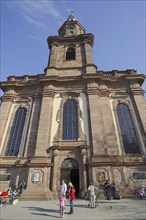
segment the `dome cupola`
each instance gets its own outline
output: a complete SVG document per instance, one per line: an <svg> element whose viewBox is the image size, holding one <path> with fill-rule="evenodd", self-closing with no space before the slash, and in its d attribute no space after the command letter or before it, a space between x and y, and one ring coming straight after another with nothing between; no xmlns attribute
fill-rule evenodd
<svg viewBox="0 0 146 220"><path fill-rule="evenodd" d="M80 35L80 34L84 34L85 33L85 29L77 20L76 16L75 16L73 11L71 11L69 16L68 18L63 24L58 31L59 35L62 36L67 36L65 37Z"/></svg>

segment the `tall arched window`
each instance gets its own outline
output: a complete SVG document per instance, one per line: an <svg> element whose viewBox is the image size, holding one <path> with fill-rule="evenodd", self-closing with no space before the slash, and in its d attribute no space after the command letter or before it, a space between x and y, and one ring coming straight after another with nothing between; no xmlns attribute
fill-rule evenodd
<svg viewBox="0 0 146 220"><path fill-rule="evenodd" d="M17 156L19 152L21 141L23 131L26 115L26 109L24 108L19 108L16 112L14 118L10 133L10 134L7 145L5 155L8 156Z"/></svg>
<svg viewBox="0 0 146 220"><path fill-rule="evenodd" d="M70 46L67 50L66 55L66 60L74 60L75 58L75 49L71 47Z"/></svg>
<svg viewBox="0 0 146 220"><path fill-rule="evenodd" d="M78 138L78 113L77 102L75 100L71 99L69 100L67 100L64 105L63 110L63 128L62 139L65 140L77 140Z"/></svg>
<svg viewBox="0 0 146 220"><path fill-rule="evenodd" d="M120 127L122 138L124 149L126 154L131 153L140 153L140 151L136 134L133 123L129 110L128 106L125 104L118 104L117 107L117 111L118 119Z"/></svg>

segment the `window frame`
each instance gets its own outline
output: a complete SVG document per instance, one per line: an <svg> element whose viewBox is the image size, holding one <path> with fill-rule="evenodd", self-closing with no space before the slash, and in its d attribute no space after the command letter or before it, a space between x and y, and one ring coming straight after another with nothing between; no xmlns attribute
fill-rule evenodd
<svg viewBox="0 0 146 220"><path fill-rule="evenodd" d="M141 154L141 145L139 140L139 136L137 132L137 128L136 127L134 117L133 119L132 109L129 104L129 103L122 101L118 101L115 106L116 118L119 136L120 142L120 146L121 144L123 154L127 155L132 154L132 155ZM131 120L136 137L139 150L140 151L136 153L132 152L126 153L123 141L122 134L122 133L119 120L117 110L117 106L120 104L122 104L127 106Z"/></svg>
<svg viewBox="0 0 146 220"><path fill-rule="evenodd" d="M9 128L9 130L7 138L5 142L5 146L3 154L4 154L4 157L15 157L19 156L19 155L21 148L21 144L24 130L27 117L27 108L23 106L19 106L15 111L12 118ZM14 121L15 120L17 119L18 122L20 119L20 117L21 115L20 116L16 116L17 112L18 111L21 109L24 109L25 111L25 118L23 119L21 118L23 120L24 120L23 124L23 128L20 130L22 130L21 135L19 146L17 155L14 155L14 152L12 156L10 153L11 149L10 148L9 143L8 143L11 138L10 136L12 131L12 133L13 137L14 136L14 132L13 134L12 130ZM13 150L15 152L17 147L15 146ZM16 127L16 123L14 126L15 129L17 129ZM20 112L20 113L17 114L22 114L24 114ZM6 154L7 152L8 150L8 154ZM12 143L11 141L10 146Z"/></svg>
<svg viewBox="0 0 146 220"><path fill-rule="evenodd" d="M76 48L73 46L69 46L66 50L65 56L65 60L68 61L72 61L76 60ZM67 57L69 54L68 55L69 51L69 50L73 51L71 52L75 54L71 54L70 57L71 55L74 57L72 58L67 58Z"/></svg>
<svg viewBox="0 0 146 220"><path fill-rule="evenodd" d="M79 118L78 107L77 101L75 99L71 98L72 99L68 99L64 102L63 106L62 123L62 140L75 140L77 141L79 137L79 128L78 124L79 119L77 118ZM72 111L72 115L71 113L67 119L66 115L68 114L68 109L66 108L70 108ZM72 134L68 133L68 131L72 130ZM70 121L70 117L72 117L72 121ZM69 127L70 123L73 126ZM71 105L69 102L71 102L72 101ZM68 120L69 118L69 122ZM66 126L65 124L66 122ZM75 114L77 115L74 115Z"/></svg>

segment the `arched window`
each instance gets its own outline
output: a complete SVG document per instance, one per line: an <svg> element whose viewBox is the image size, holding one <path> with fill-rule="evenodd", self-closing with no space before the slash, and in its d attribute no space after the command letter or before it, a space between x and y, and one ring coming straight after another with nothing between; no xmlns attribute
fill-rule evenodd
<svg viewBox="0 0 146 220"><path fill-rule="evenodd" d="M140 153L140 151L136 134L133 123L129 110L128 106L125 104L118 104L117 107L117 111L118 119L120 127L122 138L124 149L126 154L131 153Z"/></svg>
<svg viewBox="0 0 146 220"><path fill-rule="evenodd" d="M66 56L66 60L75 60L75 49L71 47L67 49Z"/></svg>
<svg viewBox="0 0 146 220"><path fill-rule="evenodd" d="M16 112L14 118L10 133L10 134L7 145L5 155L8 156L17 156L19 152L21 141L23 131L26 115L26 109L24 108L19 108Z"/></svg>
<svg viewBox="0 0 146 220"><path fill-rule="evenodd" d="M77 140L78 138L78 113L77 102L75 100L71 99L69 100L67 100L64 105L63 110L63 128L62 139L65 140Z"/></svg>

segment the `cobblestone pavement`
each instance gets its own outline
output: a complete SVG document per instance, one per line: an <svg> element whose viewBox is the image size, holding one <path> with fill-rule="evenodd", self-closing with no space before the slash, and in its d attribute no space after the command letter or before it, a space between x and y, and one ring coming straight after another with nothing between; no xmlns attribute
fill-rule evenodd
<svg viewBox="0 0 146 220"><path fill-rule="evenodd" d="M98 203L98 207L94 208L88 208L88 202L89 201L85 200L76 199L74 202L74 214L72 215L65 213L65 219L72 219L81 220L79 219L90 220L94 219L101 220L146 220L146 200L130 199L113 200L109 201L105 200L99 200ZM59 205L57 200L53 200L51 201L20 201L15 205L10 205L2 206L1 209L0 219L3 220L18 220L16 219L23 220L27 219L44 220L49 220L49 219L53 220L59 218ZM69 212L69 202L67 199L66 208L66 212Z"/></svg>

